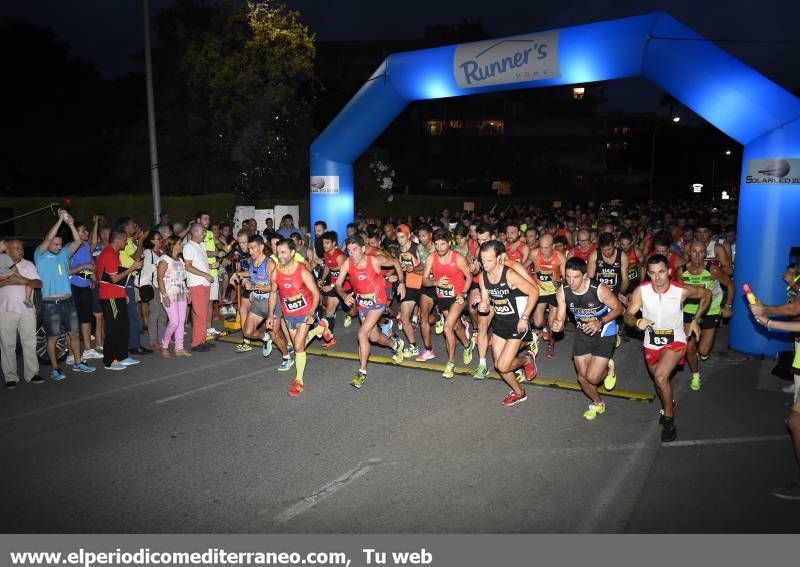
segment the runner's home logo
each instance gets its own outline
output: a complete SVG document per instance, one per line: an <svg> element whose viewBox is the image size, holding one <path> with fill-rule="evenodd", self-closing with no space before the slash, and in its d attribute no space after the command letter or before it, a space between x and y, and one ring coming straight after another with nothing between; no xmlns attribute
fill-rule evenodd
<svg viewBox="0 0 800 567"><path fill-rule="evenodd" d="M315 194L339 194L339 176L311 176L310 181L310 193Z"/></svg>
<svg viewBox="0 0 800 567"><path fill-rule="evenodd" d="M460 88L470 88L533 81L560 77L558 58L559 30L549 32L517 36L500 40L491 40L461 45L457 46L453 62L453 70L456 81Z"/></svg>
<svg viewBox="0 0 800 567"><path fill-rule="evenodd" d="M800 184L800 158L769 158L767 159L753 159L748 161L745 184Z"/></svg>

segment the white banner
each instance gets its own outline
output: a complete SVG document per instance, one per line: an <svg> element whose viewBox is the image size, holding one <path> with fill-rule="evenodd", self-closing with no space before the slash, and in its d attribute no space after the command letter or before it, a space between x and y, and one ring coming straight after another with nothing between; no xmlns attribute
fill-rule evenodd
<svg viewBox="0 0 800 567"><path fill-rule="evenodd" d="M313 194L339 194L339 176L311 176L310 181L310 192Z"/></svg>
<svg viewBox="0 0 800 567"><path fill-rule="evenodd" d="M460 88L470 88L533 81L560 77L560 70L558 60L558 52L559 30L548 32L522 35L513 37L460 45L456 49L453 62L453 70L456 81Z"/></svg>

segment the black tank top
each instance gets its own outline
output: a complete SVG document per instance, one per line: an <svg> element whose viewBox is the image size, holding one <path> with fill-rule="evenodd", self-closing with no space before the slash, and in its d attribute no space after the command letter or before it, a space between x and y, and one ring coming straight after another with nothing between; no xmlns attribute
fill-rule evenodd
<svg viewBox="0 0 800 567"><path fill-rule="evenodd" d="M615 295L619 293L621 288L621 277L622 273L621 262L621 250L617 248L615 257L613 263L607 263L604 259L601 251L598 247L597 252L596 271L595 278L598 283L601 283L611 288Z"/></svg>
<svg viewBox="0 0 800 567"><path fill-rule="evenodd" d="M577 294L567 285L562 286L564 291L565 300L568 308L574 317L579 330L583 331L583 325L591 321L602 319L603 316L610 311L609 307L602 302L598 295L598 284L590 280L588 288L583 294ZM600 337L615 336L617 331L616 322L615 320L604 325L601 330Z"/></svg>
<svg viewBox="0 0 800 567"><path fill-rule="evenodd" d="M494 284L489 281L488 273L484 271L482 275L485 287L490 298L494 311L496 317L501 317L503 321L517 321L526 305L527 297L520 289L511 289L508 284L507 277L508 268L504 266L502 270L500 278L498 282Z"/></svg>

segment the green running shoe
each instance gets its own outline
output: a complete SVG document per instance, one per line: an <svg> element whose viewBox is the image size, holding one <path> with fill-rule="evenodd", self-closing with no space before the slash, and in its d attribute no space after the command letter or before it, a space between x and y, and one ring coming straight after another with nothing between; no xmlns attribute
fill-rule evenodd
<svg viewBox="0 0 800 567"><path fill-rule="evenodd" d="M480 364L475 370L472 375L474 379L478 380L482 380L487 378L488 374L488 370L485 364Z"/></svg>
<svg viewBox="0 0 800 567"><path fill-rule="evenodd" d="M448 379L452 379L454 376L455 367L455 363L453 362L448 362L445 367L445 369L442 375L443 378Z"/></svg>
<svg viewBox="0 0 800 567"><path fill-rule="evenodd" d="M444 319L443 315L440 314L439 320L435 323L435 333L438 334L442 334L444 330Z"/></svg>
<svg viewBox="0 0 800 567"><path fill-rule="evenodd" d="M473 351L475 347L475 343L474 338L470 337L468 346L464 349L463 356L463 361L464 365L470 365L473 358Z"/></svg>
<svg viewBox="0 0 800 567"><path fill-rule="evenodd" d="M348 328L351 326L352 322L352 317L348 314L346 314L344 318L343 325L344 328Z"/></svg>
<svg viewBox="0 0 800 567"><path fill-rule="evenodd" d="M609 359L608 368L608 373L604 379L603 383L604 387L607 391L613 390L616 384L615 363L613 359Z"/></svg>
<svg viewBox="0 0 800 567"><path fill-rule="evenodd" d="M359 370L353 376L351 381L351 385L358 389L362 387L366 379L367 375Z"/></svg>
<svg viewBox="0 0 800 567"><path fill-rule="evenodd" d="M582 415L585 419L590 421L595 419L599 415L605 413L605 405L602 401L600 404L590 403L587 411Z"/></svg>
<svg viewBox="0 0 800 567"><path fill-rule="evenodd" d="M410 358L418 356L420 352L418 345L412 345L407 347L403 350L403 354L404 358Z"/></svg>
<svg viewBox="0 0 800 567"><path fill-rule="evenodd" d="M392 359L395 364L401 364L404 359L404 347L405 345L403 340L397 337Z"/></svg>
<svg viewBox="0 0 800 567"><path fill-rule="evenodd" d="M690 383L690 389L694 391L699 391L701 388L701 383L702 381L700 376L699 375L697 376L693 376Z"/></svg>

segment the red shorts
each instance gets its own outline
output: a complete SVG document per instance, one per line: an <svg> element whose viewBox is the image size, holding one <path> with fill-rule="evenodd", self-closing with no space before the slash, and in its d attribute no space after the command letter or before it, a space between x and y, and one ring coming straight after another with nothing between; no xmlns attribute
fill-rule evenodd
<svg viewBox="0 0 800 567"><path fill-rule="evenodd" d="M663 351L666 350L682 354L680 359L677 364L683 366L685 357L686 343L680 342L673 342L673 343L658 349L643 348L645 360L648 366L655 366L660 361Z"/></svg>

